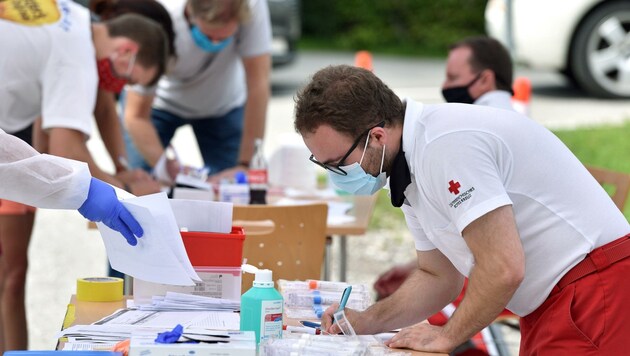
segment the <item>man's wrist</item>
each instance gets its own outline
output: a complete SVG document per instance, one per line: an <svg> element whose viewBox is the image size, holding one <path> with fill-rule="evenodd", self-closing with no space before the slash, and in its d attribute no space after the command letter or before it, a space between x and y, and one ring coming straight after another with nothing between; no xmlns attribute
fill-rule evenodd
<svg viewBox="0 0 630 356"><path fill-rule="evenodd" d="M238 162L238 166L249 167L250 163L249 161L242 160Z"/></svg>

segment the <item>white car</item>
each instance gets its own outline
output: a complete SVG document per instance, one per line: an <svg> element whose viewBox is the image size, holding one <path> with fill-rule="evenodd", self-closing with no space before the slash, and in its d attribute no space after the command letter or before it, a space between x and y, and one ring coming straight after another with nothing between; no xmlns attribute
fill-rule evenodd
<svg viewBox="0 0 630 356"><path fill-rule="evenodd" d="M498 39L512 51L516 62L538 68L556 69L566 75L584 90L593 95L603 97L621 97L630 98L630 0L489 0L485 11L486 29L489 35Z"/></svg>

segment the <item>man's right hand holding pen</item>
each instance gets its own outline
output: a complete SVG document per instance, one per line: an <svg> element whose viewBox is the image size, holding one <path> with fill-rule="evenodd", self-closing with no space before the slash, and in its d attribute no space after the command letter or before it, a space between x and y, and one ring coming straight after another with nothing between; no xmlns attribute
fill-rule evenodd
<svg viewBox="0 0 630 356"><path fill-rule="evenodd" d="M344 310L346 317L357 333L360 333L355 324L360 318L361 313L351 309L345 307L352 291L352 286L347 286L342 295L340 303L335 303L325 310L324 314L322 316L322 320L321 327L323 331L329 334L338 334L342 332L339 327L334 321L334 314L340 311Z"/></svg>

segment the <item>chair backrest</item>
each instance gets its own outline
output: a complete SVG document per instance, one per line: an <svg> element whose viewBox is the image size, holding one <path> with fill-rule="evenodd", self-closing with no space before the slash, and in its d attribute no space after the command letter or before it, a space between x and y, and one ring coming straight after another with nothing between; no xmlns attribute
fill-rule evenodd
<svg viewBox="0 0 630 356"><path fill-rule="evenodd" d="M324 257L326 238L327 204L319 204L288 206L235 206L233 213L233 225L244 227L246 237L243 248L243 257L247 259L247 263L260 268L272 270L274 281L281 279L291 280L320 279ZM242 280L242 292L246 291L252 286L253 276L249 274L244 274Z"/></svg>
<svg viewBox="0 0 630 356"><path fill-rule="evenodd" d="M598 167L588 166L586 167L596 180L609 192L610 188L614 189L610 194L613 201L622 212L624 208L630 191L630 174L608 170Z"/></svg>

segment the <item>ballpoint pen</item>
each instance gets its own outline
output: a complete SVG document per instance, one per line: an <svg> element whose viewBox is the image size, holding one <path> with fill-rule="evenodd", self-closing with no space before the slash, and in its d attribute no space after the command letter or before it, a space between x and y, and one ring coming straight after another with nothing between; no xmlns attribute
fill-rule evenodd
<svg viewBox="0 0 630 356"><path fill-rule="evenodd" d="M352 290L352 286L348 286L344 289L338 309L337 312L344 310Z"/></svg>

